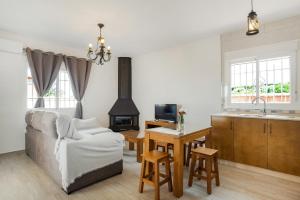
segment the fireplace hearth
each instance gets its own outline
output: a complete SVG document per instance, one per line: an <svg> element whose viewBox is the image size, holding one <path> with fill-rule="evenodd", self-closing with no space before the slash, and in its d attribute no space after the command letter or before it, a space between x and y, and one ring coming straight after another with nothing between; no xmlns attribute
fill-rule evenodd
<svg viewBox="0 0 300 200"><path fill-rule="evenodd" d="M115 131L135 130L139 130L139 126L138 124L139 120L138 116L110 116L110 128Z"/></svg>

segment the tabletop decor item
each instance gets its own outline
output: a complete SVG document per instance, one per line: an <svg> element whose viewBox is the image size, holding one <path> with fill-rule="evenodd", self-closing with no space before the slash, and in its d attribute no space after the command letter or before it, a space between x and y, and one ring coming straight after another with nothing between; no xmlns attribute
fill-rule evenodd
<svg viewBox="0 0 300 200"><path fill-rule="evenodd" d="M177 130L181 133L185 132L184 131L184 115L186 115L186 112L185 107L184 109L183 107L179 109L178 116Z"/></svg>

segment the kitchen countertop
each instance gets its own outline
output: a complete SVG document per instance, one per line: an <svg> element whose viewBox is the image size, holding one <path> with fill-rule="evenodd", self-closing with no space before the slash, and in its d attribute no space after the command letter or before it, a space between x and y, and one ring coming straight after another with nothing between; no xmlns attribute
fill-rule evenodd
<svg viewBox="0 0 300 200"><path fill-rule="evenodd" d="M221 112L223 113L218 113L211 115L214 116L220 116L229 117L246 118L264 119L285 120L296 121L300 121L300 117L299 115L285 114L267 114L265 115L261 113L243 113L225 112Z"/></svg>

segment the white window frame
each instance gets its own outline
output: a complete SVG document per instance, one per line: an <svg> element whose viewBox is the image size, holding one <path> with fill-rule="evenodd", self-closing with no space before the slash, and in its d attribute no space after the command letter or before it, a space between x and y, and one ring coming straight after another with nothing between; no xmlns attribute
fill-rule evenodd
<svg viewBox="0 0 300 200"><path fill-rule="evenodd" d="M298 94L297 90L298 86L298 82L297 78L298 74L297 65L298 45L298 41L290 41L288 42L280 43L273 45L263 46L255 48L247 49L238 51L230 52L224 54L223 88L224 108L226 109L230 108L239 109L262 109L263 105L262 101L258 104L254 105L250 103L231 103L231 65L236 63L256 61L256 69L259 69L259 60L281 57L290 56L290 67L291 89L291 103L267 103L267 109L279 110L289 109L293 109L298 108L299 110L300 103L298 100ZM256 70L256 76L258 77L260 71ZM259 83L260 82L256 81L256 87L259 88ZM256 95L258 96L259 90L257 90Z"/></svg>

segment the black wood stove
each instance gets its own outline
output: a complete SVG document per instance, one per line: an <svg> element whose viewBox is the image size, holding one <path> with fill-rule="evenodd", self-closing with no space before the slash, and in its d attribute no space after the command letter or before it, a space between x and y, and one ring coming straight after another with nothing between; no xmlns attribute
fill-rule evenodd
<svg viewBox="0 0 300 200"><path fill-rule="evenodd" d="M110 120L110 128L114 131L135 130L139 130L139 112L132 99L132 77L131 62L131 58L127 57L119 57L118 60L118 98L117 100L109 112Z"/></svg>

